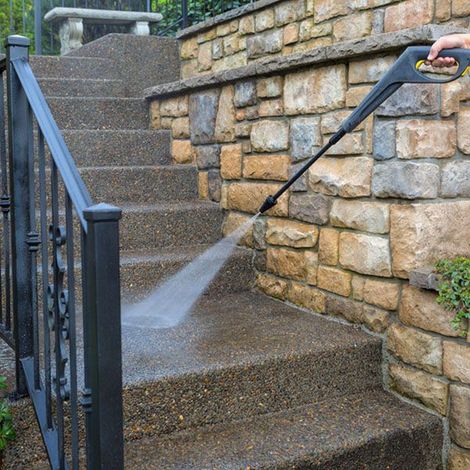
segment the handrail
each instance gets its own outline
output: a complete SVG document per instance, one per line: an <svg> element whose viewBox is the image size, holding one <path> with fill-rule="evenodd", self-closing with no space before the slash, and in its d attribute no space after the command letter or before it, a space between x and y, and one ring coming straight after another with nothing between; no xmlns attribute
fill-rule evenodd
<svg viewBox="0 0 470 470"><path fill-rule="evenodd" d="M87 222L84 216L84 210L93 205L92 199L81 177L60 131L53 117L49 107L27 60L20 58L11 60L13 65L41 130L48 145L51 154L58 169L66 189L74 205L81 223L83 230L87 231Z"/></svg>

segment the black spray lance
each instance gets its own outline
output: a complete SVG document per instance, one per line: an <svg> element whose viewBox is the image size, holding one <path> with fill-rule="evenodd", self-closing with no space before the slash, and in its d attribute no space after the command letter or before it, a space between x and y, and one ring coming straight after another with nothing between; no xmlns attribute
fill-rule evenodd
<svg viewBox="0 0 470 470"><path fill-rule="evenodd" d="M439 57L453 57L458 64L457 71L452 77L441 79L425 75L418 69L425 63L430 50L430 46L414 46L408 48L398 59L392 67L374 87L346 120L341 125L339 129L319 151L273 195L268 196L259 210L260 214L266 211L276 204L279 197L317 161L327 150L338 142L345 135L351 132L381 104L405 83L447 83L465 75L470 68L470 49L450 49L441 51Z"/></svg>

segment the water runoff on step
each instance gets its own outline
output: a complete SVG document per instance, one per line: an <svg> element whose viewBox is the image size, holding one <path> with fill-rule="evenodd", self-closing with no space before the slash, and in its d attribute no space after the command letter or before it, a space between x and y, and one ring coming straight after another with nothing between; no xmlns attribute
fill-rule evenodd
<svg viewBox="0 0 470 470"><path fill-rule="evenodd" d="M259 215L257 214L226 237L222 239L196 258L157 288L144 300L136 304L128 306L123 309L122 324L126 326L148 328L169 328L177 325L185 319L197 301L219 272L232 253L240 239L251 226Z"/></svg>

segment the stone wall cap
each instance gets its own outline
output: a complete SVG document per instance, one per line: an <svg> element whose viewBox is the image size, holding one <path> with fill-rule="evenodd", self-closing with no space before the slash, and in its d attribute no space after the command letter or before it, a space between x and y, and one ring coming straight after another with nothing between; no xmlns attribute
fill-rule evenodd
<svg viewBox="0 0 470 470"><path fill-rule="evenodd" d="M144 94L147 99L160 98L194 91L257 76L270 75L288 72L312 65L322 65L346 59L365 58L371 54L395 51L415 44L430 44L443 35L454 33L466 32L465 29L452 26L428 25L415 28L407 29L395 32L379 34L369 37L342 42L331 45L314 48L308 51L284 56L264 57L245 66L159 85L144 90Z"/></svg>
<svg viewBox="0 0 470 470"><path fill-rule="evenodd" d="M139 21L153 23L159 22L163 18L161 14L157 13L130 11L122 11L98 9L63 7L56 7L49 11L44 17L46 22L50 22L61 21L70 18L80 18L89 23L93 22L102 23L111 22L115 24L125 24Z"/></svg>
<svg viewBox="0 0 470 470"><path fill-rule="evenodd" d="M260 0L228 11L211 18L205 21L201 22L179 31L175 36L179 39L186 39L218 25L223 23L245 15L257 10L259 10L282 1L284 0Z"/></svg>

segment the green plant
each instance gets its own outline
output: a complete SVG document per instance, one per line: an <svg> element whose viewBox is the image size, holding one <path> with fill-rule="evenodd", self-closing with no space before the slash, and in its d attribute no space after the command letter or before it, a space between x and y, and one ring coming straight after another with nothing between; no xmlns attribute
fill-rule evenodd
<svg viewBox="0 0 470 470"><path fill-rule="evenodd" d="M436 272L442 275L442 282L438 287L438 293L437 302L446 308L446 309L455 313L455 315L451 322L452 327L457 330L460 330L462 335L465 336L467 331L463 324L463 319L470 319L470 259L463 257L458 257L451 259L444 259L439 261L436 265Z"/></svg>
<svg viewBox="0 0 470 470"><path fill-rule="evenodd" d="M8 442L13 440L16 436L16 434L13 427L11 411L8 403L4 398L0 403L0 453L4 450L8 443ZM0 390L5 390L7 387L6 378L0 375Z"/></svg>

